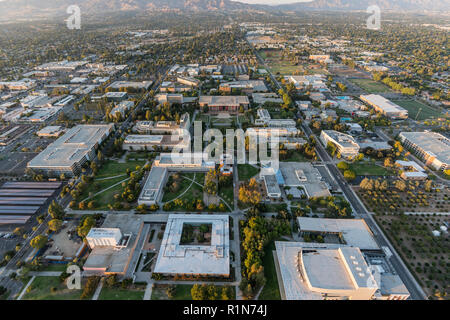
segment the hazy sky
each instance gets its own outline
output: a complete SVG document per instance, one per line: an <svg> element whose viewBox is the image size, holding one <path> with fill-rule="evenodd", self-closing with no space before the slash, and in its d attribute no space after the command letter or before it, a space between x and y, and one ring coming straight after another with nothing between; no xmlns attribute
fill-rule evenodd
<svg viewBox="0 0 450 320"><path fill-rule="evenodd" d="M233 1L237 1L245 3L255 4L259 4L274 5L291 3L302 2L309 2L314 0L231 0Z"/></svg>

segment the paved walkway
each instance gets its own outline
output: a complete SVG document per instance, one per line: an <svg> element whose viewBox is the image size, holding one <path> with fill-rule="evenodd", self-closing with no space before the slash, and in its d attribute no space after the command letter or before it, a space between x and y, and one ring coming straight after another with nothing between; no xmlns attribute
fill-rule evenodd
<svg viewBox="0 0 450 320"><path fill-rule="evenodd" d="M153 284L153 281L149 281L147 284L147 285L144 296L143 300L151 300Z"/></svg>
<svg viewBox="0 0 450 320"><path fill-rule="evenodd" d="M34 272L30 272L29 275L34 276L54 277L56 277L60 276L62 272L60 271L36 271Z"/></svg>
<svg viewBox="0 0 450 320"><path fill-rule="evenodd" d="M100 294L103 287L104 282L104 278L103 277L100 281L100 282L92 298L92 300L98 300L98 298Z"/></svg>
<svg viewBox="0 0 450 320"><path fill-rule="evenodd" d="M25 287L24 287L22 291L18 297L17 300L21 300L25 294L26 292L26 291L31 284L34 280L36 276L32 276L32 277Z"/></svg>

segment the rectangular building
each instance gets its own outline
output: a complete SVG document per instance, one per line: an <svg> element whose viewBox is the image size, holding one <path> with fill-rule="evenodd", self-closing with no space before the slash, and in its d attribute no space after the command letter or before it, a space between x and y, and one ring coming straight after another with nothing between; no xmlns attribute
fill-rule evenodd
<svg viewBox="0 0 450 320"><path fill-rule="evenodd" d="M425 164L436 170L444 171L445 170L450 169L450 139L441 134L432 132L400 132L399 137L404 146L409 149L424 161Z"/></svg>
<svg viewBox="0 0 450 320"><path fill-rule="evenodd" d="M118 246L122 237L122 234L119 228L91 228L91 229L86 237L90 248L93 249L99 246L109 246L113 247Z"/></svg>
<svg viewBox="0 0 450 320"><path fill-rule="evenodd" d="M189 275L230 277L230 271L229 215L199 215L171 214L168 219L164 235L153 272L169 275L185 274ZM195 244L181 244L183 227L186 224L197 226L204 224L211 224L210 243L201 245Z"/></svg>
<svg viewBox="0 0 450 320"><path fill-rule="evenodd" d="M27 167L40 172L44 172L49 175L59 175L63 173L70 176L76 175L81 172L82 165L87 161L95 159L98 146L107 138L114 128L113 124L107 125L79 125L74 127L69 130L28 163Z"/></svg>
<svg viewBox="0 0 450 320"><path fill-rule="evenodd" d="M327 146L329 142L333 143L337 148L338 152L340 153L342 157L347 158L353 158L357 156L361 147L358 144L352 136L347 134L332 130L322 130L320 137L321 141L323 142L324 146Z"/></svg>
<svg viewBox="0 0 450 320"><path fill-rule="evenodd" d="M247 96L200 96L199 103L200 107L208 107L210 113L225 112L238 113L241 107L245 110L247 110L250 104L249 100Z"/></svg>
<svg viewBox="0 0 450 320"><path fill-rule="evenodd" d="M288 300L372 300L378 289L378 286L359 248L332 244L325 244L298 242L283 242L275 241L277 266L280 271L282 286L281 294L283 299Z"/></svg>
<svg viewBox="0 0 450 320"><path fill-rule="evenodd" d="M371 94L369 95L360 95L360 99L374 108L378 112L382 113L384 115L389 118L396 119L408 119L408 111L389 100L379 95Z"/></svg>

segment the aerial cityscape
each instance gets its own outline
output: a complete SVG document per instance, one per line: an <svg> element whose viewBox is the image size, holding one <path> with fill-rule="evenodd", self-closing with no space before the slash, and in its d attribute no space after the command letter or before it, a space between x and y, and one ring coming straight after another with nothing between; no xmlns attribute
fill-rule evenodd
<svg viewBox="0 0 450 320"><path fill-rule="evenodd" d="M258 301L287 300L449 300L450 270L450 47L450 3L445 0L316 0L310 1L232 0L0 0L0 300L176 300L229 300Z"/></svg>

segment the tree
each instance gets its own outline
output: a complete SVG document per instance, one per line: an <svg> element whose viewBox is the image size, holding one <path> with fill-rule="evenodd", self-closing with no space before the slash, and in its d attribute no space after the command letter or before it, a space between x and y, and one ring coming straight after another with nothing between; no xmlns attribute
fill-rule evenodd
<svg viewBox="0 0 450 320"><path fill-rule="evenodd" d="M30 241L30 246L36 249L41 249L46 245L48 240L47 236L39 235L35 237Z"/></svg>
<svg viewBox="0 0 450 320"><path fill-rule="evenodd" d="M350 170L346 170L345 172L344 170L344 177L345 179L351 181L349 180L354 180L356 177L356 175L354 171Z"/></svg>
<svg viewBox="0 0 450 320"><path fill-rule="evenodd" d="M349 167L348 163L344 162L346 161L342 161L338 163L337 166L339 169L344 171L349 169Z"/></svg>
<svg viewBox="0 0 450 320"><path fill-rule="evenodd" d="M53 219L62 219L65 215L64 209L63 209L61 205L59 205L54 199L50 205L49 204L48 212L52 218Z"/></svg>
<svg viewBox="0 0 450 320"><path fill-rule="evenodd" d="M192 288L191 289L191 295L193 300L206 300L206 285L204 284L202 285L194 284Z"/></svg>
<svg viewBox="0 0 450 320"><path fill-rule="evenodd" d="M50 230L56 232L62 227L62 220L57 219L53 219L49 221L48 224Z"/></svg>
<svg viewBox="0 0 450 320"><path fill-rule="evenodd" d="M402 180L396 180L394 184L395 188L396 188L400 191L404 191L406 188L407 187L405 182Z"/></svg>
<svg viewBox="0 0 450 320"><path fill-rule="evenodd" d="M77 228L77 232L79 236L83 238L86 237L90 230L95 224L95 222L94 218L90 216L85 216L87 217L84 217Z"/></svg>

